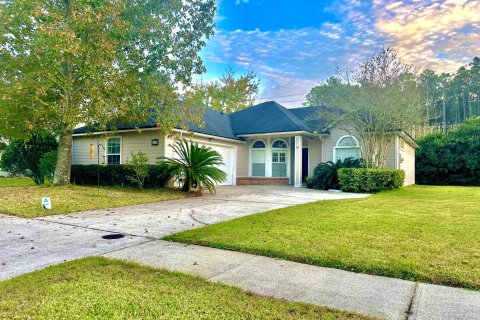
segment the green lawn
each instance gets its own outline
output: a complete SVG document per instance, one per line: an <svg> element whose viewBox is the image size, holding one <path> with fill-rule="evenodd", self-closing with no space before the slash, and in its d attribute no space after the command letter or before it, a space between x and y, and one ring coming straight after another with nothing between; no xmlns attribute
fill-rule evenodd
<svg viewBox="0 0 480 320"><path fill-rule="evenodd" d="M366 273L480 290L480 188L470 187L450 187L413 186L378 194L365 199L324 201L275 210L169 236L165 239L286 259L310 264Z"/></svg>
<svg viewBox="0 0 480 320"><path fill-rule="evenodd" d="M7 187L24 187L33 186L35 185L32 179L28 178L8 178L0 177L0 188Z"/></svg>
<svg viewBox="0 0 480 320"><path fill-rule="evenodd" d="M18 187L4 187L0 188L0 213L19 216L28 218L98 209L109 208L171 200L183 198L185 194L167 189L151 190L144 190L121 188L110 188L102 187L98 190L96 187L76 186L72 185L64 187L46 187L42 186ZM43 210L41 204L41 197L50 197L52 202L52 210Z"/></svg>
<svg viewBox="0 0 480 320"><path fill-rule="evenodd" d="M295 303L255 295L236 288L209 282L197 277L155 269L121 261L97 257L91 257L61 264L5 281L0 282L0 319L7 319L226 319L367 319L366 317L305 304Z"/></svg>

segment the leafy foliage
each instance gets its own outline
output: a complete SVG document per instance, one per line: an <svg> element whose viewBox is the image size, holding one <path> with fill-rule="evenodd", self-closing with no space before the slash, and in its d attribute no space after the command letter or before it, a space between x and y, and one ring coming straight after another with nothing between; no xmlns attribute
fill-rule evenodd
<svg viewBox="0 0 480 320"><path fill-rule="evenodd" d="M56 150L45 153L40 160L39 165L40 172L43 177L50 183L54 182L53 181L56 164L57 160L58 154Z"/></svg>
<svg viewBox="0 0 480 320"><path fill-rule="evenodd" d="M324 118L339 128L358 138L362 146L361 157L366 160L365 165L380 168L384 167L388 150L398 130L402 129L412 134L418 126L424 124L424 115L425 95L414 69L411 65L403 64L397 51L392 49L385 49L359 65L352 77L348 72L345 76L340 73L332 77L322 84L313 88L307 96L307 105L320 105L325 104L337 111L319 114L318 117ZM318 128L319 132L326 128Z"/></svg>
<svg viewBox="0 0 480 320"><path fill-rule="evenodd" d="M186 93L186 99L196 105L211 108L220 112L231 113L244 109L253 105L259 90L259 81L253 72L247 72L236 79L235 73L232 69L228 69L226 73L219 80L194 84L190 90Z"/></svg>
<svg viewBox="0 0 480 320"><path fill-rule="evenodd" d="M99 182L101 186L130 187L138 187L138 183L130 180L126 178L135 174L131 167L127 165L76 165L72 165L71 183L78 185L96 186ZM170 173L166 165L148 165L148 174L144 181L143 188L161 188L165 186L170 179Z"/></svg>
<svg viewBox="0 0 480 320"><path fill-rule="evenodd" d="M10 138L18 138L26 136L32 131L44 128L59 135L59 152L54 184L65 184L69 182L73 128L81 122L99 129L121 122L138 123L152 117L160 129L166 131L190 121L198 121L201 114L195 112L185 104L180 104L175 89L175 85L188 85L194 75L205 71L199 52L214 31L214 16L216 8L214 0L125 1L79 0L73 1L20 0L16 1L2 1L0 12L0 135Z"/></svg>
<svg viewBox="0 0 480 320"><path fill-rule="evenodd" d="M172 159L165 158L164 163L166 163L171 171L171 176L182 179L183 185L182 191L189 192L196 188L198 194L202 194L202 188L206 187L211 194L215 193L215 184L226 181L226 173L217 167L224 164L222 157L217 151L205 146L200 146L196 143L185 139L180 139L172 147L178 158Z"/></svg>
<svg viewBox="0 0 480 320"><path fill-rule="evenodd" d="M455 126L472 116L476 115L480 115L480 58L476 57L468 64L461 67L454 73L441 73L439 74L432 70L425 70L421 75L420 79L424 88L427 98L426 110L427 114L428 124L444 131L450 126Z"/></svg>
<svg viewBox="0 0 480 320"><path fill-rule="evenodd" d="M420 184L447 185L480 185L480 117L474 117L464 122L457 128L446 133L435 132L424 137L418 140L419 148L416 152L416 181Z"/></svg>
<svg viewBox="0 0 480 320"><path fill-rule="evenodd" d="M332 189L339 189L339 183L337 171L341 168L359 168L363 165L360 160L349 157L343 160L338 160L334 163L335 162L329 161L324 163L320 163L314 170L313 183L313 187L319 189L325 190Z"/></svg>
<svg viewBox="0 0 480 320"><path fill-rule="evenodd" d="M149 171L148 158L145 153L140 151L136 153L131 152L131 158L126 164L127 167L130 168L133 174L126 177L129 181L138 185L140 189L142 189L146 178L148 177Z"/></svg>
<svg viewBox="0 0 480 320"><path fill-rule="evenodd" d="M36 132L31 134L28 140L14 140L6 147L0 160L0 168L8 172L16 174L23 174L32 178L36 185L44 184L44 177L40 169L40 161L45 154L56 149L58 144L55 138L51 134L44 132Z"/></svg>
<svg viewBox="0 0 480 320"><path fill-rule="evenodd" d="M405 178L405 173L403 170L383 169L357 168L340 168L338 172L339 183L341 190L349 192L359 192L374 193L387 190L399 188L403 185Z"/></svg>

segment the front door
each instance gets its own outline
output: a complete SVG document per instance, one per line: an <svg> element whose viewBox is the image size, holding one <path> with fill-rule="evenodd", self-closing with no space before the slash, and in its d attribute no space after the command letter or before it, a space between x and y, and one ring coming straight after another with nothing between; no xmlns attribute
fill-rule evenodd
<svg viewBox="0 0 480 320"><path fill-rule="evenodd" d="M308 177L309 168L308 167L308 148L302 148L302 182L305 177Z"/></svg>

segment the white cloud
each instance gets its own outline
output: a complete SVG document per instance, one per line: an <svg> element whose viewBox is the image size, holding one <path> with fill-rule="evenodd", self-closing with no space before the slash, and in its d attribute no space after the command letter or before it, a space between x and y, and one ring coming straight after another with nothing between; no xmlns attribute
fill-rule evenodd
<svg viewBox="0 0 480 320"><path fill-rule="evenodd" d="M337 0L333 5L325 10L338 16L340 23L325 22L318 28L309 28L269 31L252 30L248 31L240 30L230 31L218 30L202 54L207 65L212 64L237 66L243 69L252 70L261 78L263 91L260 97L283 102L288 106L299 106L310 88L333 74L337 66L351 70L360 62L377 52L384 46L391 46L398 49L403 60L421 68L431 68L440 72L453 72L459 67L471 61L474 56L480 56L480 0L415 0L411 1L381 0L362 1L358 0ZM236 4L247 3L249 0L237 0Z"/></svg>

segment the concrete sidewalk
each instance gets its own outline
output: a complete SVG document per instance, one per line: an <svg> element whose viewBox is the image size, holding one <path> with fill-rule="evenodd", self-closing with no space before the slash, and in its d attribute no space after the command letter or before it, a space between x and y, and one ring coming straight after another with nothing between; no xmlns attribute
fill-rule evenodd
<svg viewBox="0 0 480 320"><path fill-rule="evenodd" d="M480 316L480 292L426 284L420 284L403 280L355 273L334 269L319 267L259 256L198 246L155 240L106 254L106 257L128 260L155 267L202 276L209 280L239 287L246 290L263 295L335 308L387 319L444 320L478 320Z"/></svg>

